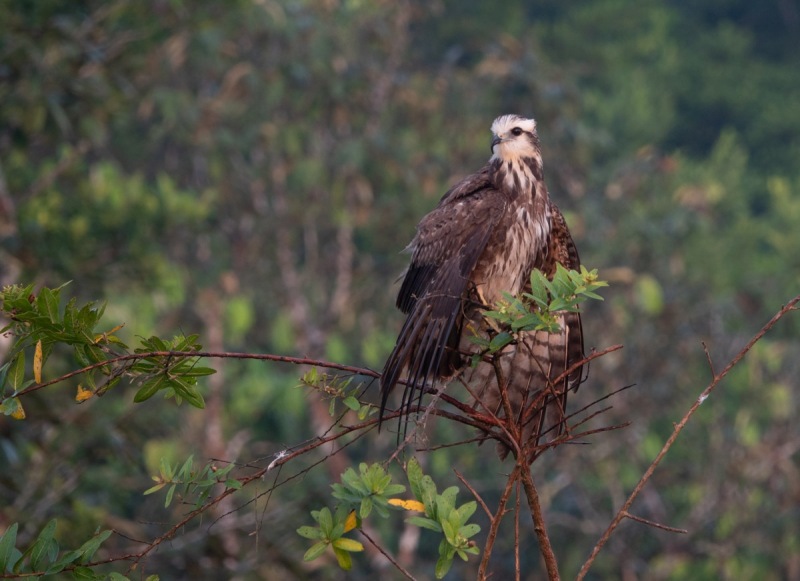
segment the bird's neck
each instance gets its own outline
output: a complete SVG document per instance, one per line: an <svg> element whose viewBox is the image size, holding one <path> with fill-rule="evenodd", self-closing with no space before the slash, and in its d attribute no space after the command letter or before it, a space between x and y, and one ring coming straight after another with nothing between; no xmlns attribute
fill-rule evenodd
<svg viewBox="0 0 800 581"><path fill-rule="evenodd" d="M544 182L541 158L535 157L516 157L504 159L496 156L491 161L490 167L491 179L495 187L513 198L521 196L528 196L533 199L540 197L547 198L547 193Z"/></svg>

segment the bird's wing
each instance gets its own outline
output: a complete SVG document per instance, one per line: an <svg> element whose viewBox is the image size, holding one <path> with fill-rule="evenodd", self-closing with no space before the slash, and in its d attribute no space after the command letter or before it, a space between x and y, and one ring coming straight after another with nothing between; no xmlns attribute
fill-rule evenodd
<svg viewBox="0 0 800 581"><path fill-rule="evenodd" d="M487 170L483 170L462 181L445 194L437 207L421 221L417 228L417 234L412 244L413 252L411 264L405 275L396 303L408 316L383 370L381 412L382 417L390 393L405 370L406 382L402 403L405 409L410 407L415 390L419 390L419 397L429 381L443 376L451 369L457 348L463 314L463 303L466 299L472 273L506 207L505 199L490 183Z"/></svg>

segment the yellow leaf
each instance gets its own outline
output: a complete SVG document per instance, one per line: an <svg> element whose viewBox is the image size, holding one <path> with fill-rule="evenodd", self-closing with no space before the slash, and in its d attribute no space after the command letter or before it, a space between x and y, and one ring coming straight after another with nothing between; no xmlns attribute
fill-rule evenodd
<svg viewBox="0 0 800 581"><path fill-rule="evenodd" d="M33 368L34 378L37 384L42 382L41 376L43 355L42 350L42 340L38 340L35 348L35 352L33 362Z"/></svg>
<svg viewBox="0 0 800 581"><path fill-rule="evenodd" d="M15 398L17 405L16 409L12 412L11 417L18 420L23 420L26 416L23 407L19 398Z"/></svg>
<svg viewBox="0 0 800 581"><path fill-rule="evenodd" d="M113 335L113 333L119 330L124 327L124 324L120 324L108 331L95 336L94 340L94 344L98 344L101 342L108 340L108 336Z"/></svg>
<svg viewBox="0 0 800 581"><path fill-rule="evenodd" d="M345 526L344 531L345 533L350 531L357 527L357 518L356 511L352 510L349 514L345 522Z"/></svg>
<svg viewBox="0 0 800 581"><path fill-rule="evenodd" d="M388 500L389 505L397 506L401 507L406 510L424 512L425 510L424 504L418 501L414 500L405 500L397 498L393 498Z"/></svg>
<svg viewBox="0 0 800 581"><path fill-rule="evenodd" d="M88 389L85 389L79 384L77 388L77 394L75 400L80 403L89 399L94 395L94 392Z"/></svg>

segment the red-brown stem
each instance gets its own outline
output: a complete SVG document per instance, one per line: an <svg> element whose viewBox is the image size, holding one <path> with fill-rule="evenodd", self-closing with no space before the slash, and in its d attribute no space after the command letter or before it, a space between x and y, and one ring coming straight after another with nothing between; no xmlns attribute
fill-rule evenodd
<svg viewBox="0 0 800 581"><path fill-rule="evenodd" d="M557 562L547 531L542 509L539 501L538 492L534 484L531 476L529 467L525 464L526 460L522 458L522 461L518 460L518 465L534 523L534 529L539 543L540 551L544 559L549 581L558 581L560 578Z"/></svg>

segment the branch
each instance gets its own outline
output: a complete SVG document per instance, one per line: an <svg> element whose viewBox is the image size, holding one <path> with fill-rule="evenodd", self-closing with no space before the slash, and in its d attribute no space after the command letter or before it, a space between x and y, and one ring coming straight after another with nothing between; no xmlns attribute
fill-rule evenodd
<svg viewBox="0 0 800 581"><path fill-rule="evenodd" d="M669 526L634 515L626 511L623 516L630 519L652 527L664 530L675 533L683 534L687 534L689 530Z"/></svg>
<svg viewBox="0 0 800 581"><path fill-rule="evenodd" d="M479 581L485 581L487 578L486 570L487 571L489 559L492 553L492 549L498 532L500 523L505 513L505 507L511 492L519 478L519 462L508 477L507 483L499 502L497 511L492 518L477 577Z"/></svg>
<svg viewBox="0 0 800 581"><path fill-rule="evenodd" d="M585 578L595 559L614 531L620 524L625 517L630 518L629 510L632 504L648 481L663 458L670 449L689 420L695 412L727 374L737 365L752 348L781 318L791 311L796 310L796 306L800 299L800 294L783 307L747 344L728 364L719 374L714 376L711 382L703 391L678 424L675 424L673 432L614 518L597 543L589 557L579 572L575 580L580 581Z"/></svg>
<svg viewBox="0 0 800 581"><path fill-rule="evenodd" d="M544 559L549 579L552 581L558 581L560 577L556 558L547 532L542 509L539 501L538 492L534 484L530 472L530 468L524 463L528 460L524 458L517 459L520 474L522 479L523 486L525 490L534 523L534 529L538 539L541 553Z"/></svg>
<svg viewBox="0 0 800 581"><path fill-rule="evenodd" d="M353 373L375 378L381 377L379 373L370 369L340 364L316 359L285 356L270 354L262 354L227 352L193 351L154 351L142 353L128 354L115 357L93 364L84 367L43 383L32 385L11 396L16 397L27 394L85 373L89 371L110 365L154 357L192 358L192 357L211 358L250 359L281 362L297 365L309 365Z"/></svg>

